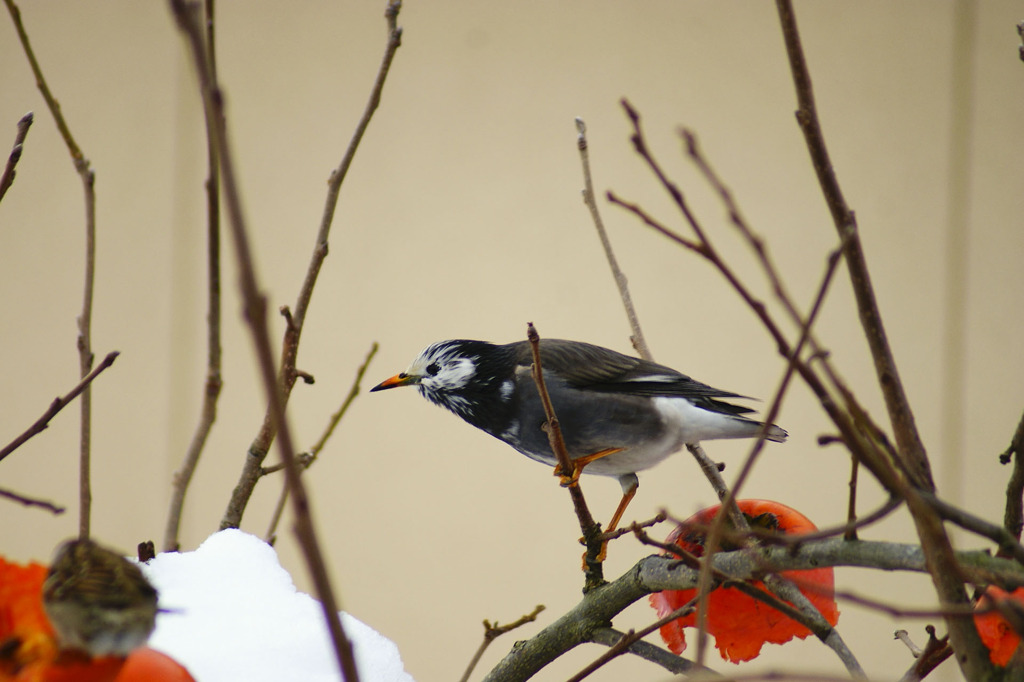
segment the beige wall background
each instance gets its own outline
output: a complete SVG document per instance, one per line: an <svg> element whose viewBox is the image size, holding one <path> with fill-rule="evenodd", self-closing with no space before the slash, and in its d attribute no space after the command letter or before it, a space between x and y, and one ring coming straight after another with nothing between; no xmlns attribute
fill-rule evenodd
<svg viewBox="0 0 1024 682"><path fill-rule="evenodd" d="M602 2L409 2L399 18L406 32L381 104L342 192L327 261L315 293L299 360L317 384L297 387L288 410L301 448L312 444L343 397L372 340L382 344L366 386L403 369L425 344L449 337L519 340L531 320L544 336L572 338L629 350L628 326L579 191L582 186L573 117L586 118L598 191L610 188L684 229L631 149L619 99L626 95L642 112L651 144L751 287L768 294L747 250L730 229L719 204L680 152L676 127L692 128L754 227L763 234L797 301L807 307L836 238L794 119L795 98L772 3ZM943 494L988 519L1001 519L1006 469L997 463L1024 406L1022 331L1024 66L1017 57L1019 3L797 3L797 13L835 168L860 224L882 311ZM129 552L139 540L162 537L170 484L198 416L205 360L204 141L193 76L166 4L106 0L84 4L24 1L23 17L49 82L97 176L98 251L93 345L98 357L115 348L122 356L94 386L94 533ZM567 496L546 470L407 391L360 397L307 478L328 560L345 608L397 642L413 675L422 680L454 680L479 644L482 618L507 622L543 603L542 621L496 642L483 659L483 669L579 600L578 528ZM218 6L218 60L261 280L273 307L294 303L319 223L329 171L337 164L364 103L384 46L383 2L220 2ZM0 147L6 149L23 112L37 112L14 186L0 206L0 442L11 440L77 381L76 319L81 305L83 210L80 184L5 15L0 32ZM656 358L713 385L768 399L785 369L765 332L711 268L603 202L602 209ZM182 544L192 549L216 528L264 409L246 329L242 323L231 251L225 251L224 387L218 421L190 493ZM77 404L0 465L0 485L69 506L61 517L2 503L2 553L17 560L46 559L58 541L76 532ZM824 526L843 519L848 463L841 449L815 445L829 425L805 388L796 386L778 419L793 435L787 445L770 447L744 494L790 502ZM886 419L843 270L817 329L847 380L879 421ZM911 663L892 631L905 626L922 642L925 621L903 621L843 602L842 632L872 675L893 680ZM688 455L645 473L630 515L647 519L663 506L683 516L714 501ZM840 569L837 586L916 609L935 605L927 578ZM756 669L792 666L841 674L833 655L811 642L766 649ZM281 482L263 481L242 525L263 535ZM613 480L587 478L584 489L599 516L607 517L620 494ZM664 678L647 664L621 659L594 677L600 680ZM612 546L607 572L617 576L648 551L628 539ZM583 646L538 678L563 680L601 652ZM310 585L287 525L277 548L301 589ZM912 527L899 513L864 536L913 541ZM713 442L708 451L736 471L748 446ZM654 613L640 603L615 622L622 629L645 625ZM862 509L881 500L876 487L866 484Z"/></svg>

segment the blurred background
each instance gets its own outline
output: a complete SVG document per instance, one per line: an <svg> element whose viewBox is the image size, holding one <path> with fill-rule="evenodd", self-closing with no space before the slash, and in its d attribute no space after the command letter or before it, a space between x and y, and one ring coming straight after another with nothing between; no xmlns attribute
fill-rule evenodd
<svg viewBox="0 0 1024 682"><path fill-rule="evenodd" d="M677 128L690 128L770 251L798 305L807 309L837 239L794 118L795 98L775 9L770 2L602 2L409 2L399 17L405 33L378 110L343 187L326 260L303 334L298 363L317 383L297 386L288 409L299 449L312 445L344 397L372 341L381 343L363 389L405 368L424 345L444 338L522 339L531 320L543 336L584 340L630 352L628 324L580 192L582 181L573 118L585 118L601 208L655 358L711 385L768 400L785 368L766 332L714 270L602 199L608 188L685 232L677 213L631 149L620 98L627 97L642 114L651 147L692 203L709 234L754 290L769 298L766 282L715 197L682 154ZM796 3L797 17L835 170L857 218L882 313L943 496L998 523L1008 469L998 464L1024 406L1022 332L1024 66L1018 57L1020 4L1000 2ZM24 1L22 15L44 72L96 176L98 237L93 346L98 359L113 349L122 355L93 388L93 531L97 539L131 554L140 539L162 539L172 479L197 422L205 372L205 141L192 69L166 3L101 0L85 4ZM406 390L359 397L307 478L330 570L346 609L398 643L410 672L421 681L457 679L481 639L481 620L508 622L544 603L539 621L499 640L486 652L477 676L580 598L578 527L568 496L545 469ZM218 63L259 277L273 309L294 303L313 248L330 170L337 165L363 108L385 45L384 2L255 2L217 3ZM20 116L36 111L14 185L0 205L0 442L10 441L77 382L76 319L81 307L84 231L81 185L6 15L0 26L0 151L6 154ZM242 321L232 251L224 238L224 380L218 419L189 493L181 540L191 550L216 529L265 409L247 329ZM54 546L77 530L78 404L0 464L0 485L68 506L62 517L1 502L2 553L13 560L48 559ZM841 448L816 446L831 427L805 387L795 384L777 421L792 434L788 444L769 446L743 495L786 501L823 526L844 520L849 462ZM843 268L816 330L846 380L880 424L887 420ZM844 601L839 628L870 674L892 680L912 659L891 633L903 626L922 644L926 620L902 621ZM664 507L683 517L715 501L713 493L685 452L644 475L628 517L645 520ZM936 603L928 578L837 569L837 586L905 607L930 608ZM814 641L767 648L749 670L791 668L843 674L836 657ZM263 536L282 480L261 481L242 528ZM583 485L596 516L606 521L620 494L613 479L585 478ZM310 585L286 516L276 548L302 590ZM593 679L665 679L650 664L619 658ZM650 551L627 538L613 544L605 571L614 578ZM584 645L537 677L564 680L603 651ZM750 444L713 442L706 448L732 479ZM913 542L913 529L901 511L862 536ZM640 602L614 622L622 630L650 623L654 612ZM861 509L870 510L882 497L871 482L862 485ZM960 677L949 661L940 680ZM275 344L284 325L273 317Z"/></svg>

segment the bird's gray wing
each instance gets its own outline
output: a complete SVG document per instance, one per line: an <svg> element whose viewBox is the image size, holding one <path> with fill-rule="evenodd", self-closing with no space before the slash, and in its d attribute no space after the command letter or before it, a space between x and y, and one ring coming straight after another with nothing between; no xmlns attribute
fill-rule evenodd
<svg viewBox="0 0 1024 682"><path fill-rule="evenodd" d="M684 397L693 400L714 411L732 414L743 414L753 411L748 408L724 403L713 398L744 398L744 396L711 387L668 367L591 344L555 339L542 339L540 344L542 366L546 371L556 373L571 387L596 391L646 396ZM517 361L522 366L532 365L532 354L529 342L517 343Z"/></svg>

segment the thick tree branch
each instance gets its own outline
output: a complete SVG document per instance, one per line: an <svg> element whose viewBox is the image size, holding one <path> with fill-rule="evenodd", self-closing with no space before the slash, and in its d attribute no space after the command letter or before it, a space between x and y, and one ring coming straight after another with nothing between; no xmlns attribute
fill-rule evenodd
<svg viewBox="0 0 1024 682"><path fill-rule="evenodd" d="M515 682L527 679L567 651L595 638L594 633L603 628L622 610L650 593L667 589L693 589L697 584L698 572L677 559L659 556L650 556L643 559L617 579L585 594L579 603L531 639L519 643L485 678L485 682ZM925 552L917 545L894 543L830 539L806 544L798 549L779 547L717 553L711 560L712 568L739 580L760 579L765 573L838 566L873 568L888 571L927 572ZM993 557L983 551L963 551L956 555L966 575L984 582L996 574L1009 585L1024 585L1024 567L1013 561Z"/></svg>

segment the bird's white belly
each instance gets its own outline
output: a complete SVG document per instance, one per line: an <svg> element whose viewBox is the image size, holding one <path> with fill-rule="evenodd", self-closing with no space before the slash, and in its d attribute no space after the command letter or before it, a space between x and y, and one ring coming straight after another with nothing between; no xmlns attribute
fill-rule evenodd
<svg viewBox="0 0 1024 682"><path fill-rule="evenodd" d="M625 474L633 473L653 467L681 448L684 443L671 433L666 433L662 438L649 441L643 445L630 447L622 451L594 461L587 465L584 470L586 473L618 477Z"/></svg>

